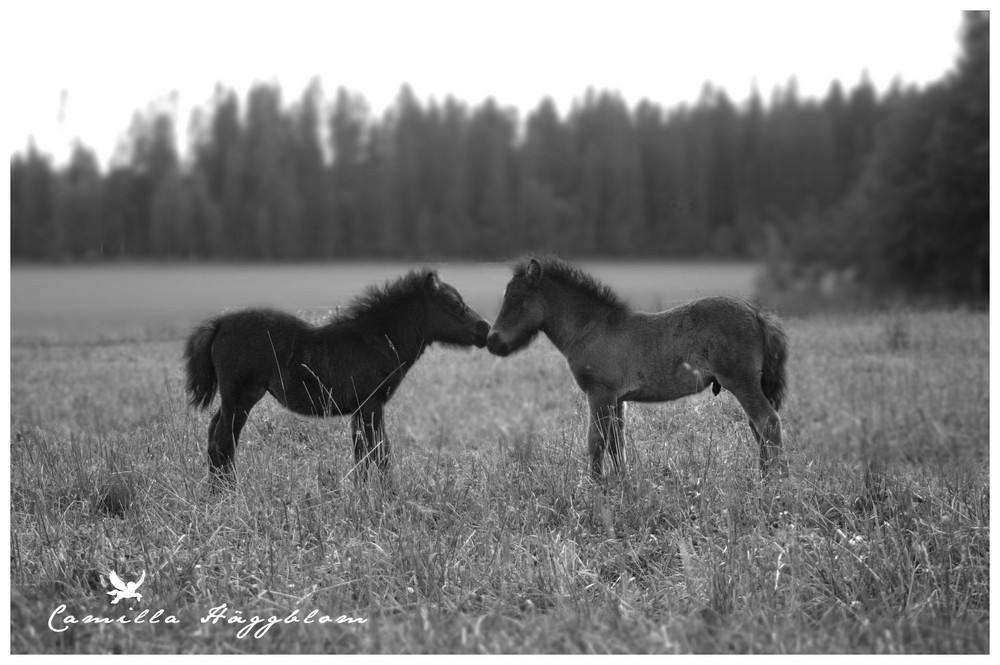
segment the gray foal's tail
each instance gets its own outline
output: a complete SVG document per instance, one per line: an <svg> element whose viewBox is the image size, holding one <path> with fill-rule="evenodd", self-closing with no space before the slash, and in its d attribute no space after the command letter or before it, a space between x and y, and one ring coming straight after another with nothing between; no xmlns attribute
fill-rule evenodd
<svg viewBox="0 0 1000 665"><path fill-rule="evenodd" d="M763 364L761 380L761 389L776 411L780 409L787 387L786 378L787 338L781 323L774 315L758 310L756 314L761 328L763 345Z"/></svg>
<svg viewBox="0 0 1000 665"><path fill-rule="evenodd" d="M199 325L189 336L186 341L184 353L186 372L186 389L190 396L190 404L201 409L207 409L214 397L218 383L217 377L211 354L211 346L219 330L219 323L217 319L213 319Z"/></svg>

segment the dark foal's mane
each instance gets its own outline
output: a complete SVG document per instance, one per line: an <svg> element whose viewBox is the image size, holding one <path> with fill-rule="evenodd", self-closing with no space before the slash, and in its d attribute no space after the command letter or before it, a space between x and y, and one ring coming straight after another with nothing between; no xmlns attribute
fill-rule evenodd
<svg viewBox="0 0 1000 665"><path fill-rule="evenodd" d="M345 310L332 316L326 325L356 324L360 325L387 319L398 320L402 308L424 289L428 277L432 271L428 269L413 270L391 282L387 282L384 286L369 286L361 295L357 296Z"/></svg>
<svg viewBox="0 0 1000 665"><path fill-rule="evenodd" d="M529 262L533 258L538 261L542 268L544 277L549 278L556 282L582 292L618 312L623 313L630 311L631 307L610 288L591 276L579 269L554 256L542 256L540 257L527 257L521 260L514 268L514 274L518 277L525 277Z"/></svg>

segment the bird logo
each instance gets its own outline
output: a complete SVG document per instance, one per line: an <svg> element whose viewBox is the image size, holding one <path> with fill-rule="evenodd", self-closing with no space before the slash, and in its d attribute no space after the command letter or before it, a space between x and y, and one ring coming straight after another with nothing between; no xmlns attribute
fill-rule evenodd
<svg viewBox="0 0 1000 665"><path fill-rule="evenodd" d="M125 582L119 577L115 571L109 571L109 579L113 587L116 587L111 591L107 592L109 596L116 596L111 600L111 604L117 604L120 600L133 598L140 602L142 598L141 594L137 592L138 587L143 583L145 576L145 571L143 571L138 581L130 582Z"/></svg>

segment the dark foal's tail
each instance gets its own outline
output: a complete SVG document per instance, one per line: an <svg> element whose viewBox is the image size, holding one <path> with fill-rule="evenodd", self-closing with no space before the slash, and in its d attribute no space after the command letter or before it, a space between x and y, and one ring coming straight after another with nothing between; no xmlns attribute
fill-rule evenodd
<svg viewBox="0 0 1000 665"><path fill-rule="evenodd" d="M765 312L757 310L757 318L761 328L763 343L763 364L761 380L762 390L776 411L780 409L787 388L786 379L787 338L779 320L774 316Z"/></svg>
<svg viewBox="0 0 1000 665"><path fill-rule="evenodd" d="M186 363L186 389L190 396L190 404L201 409L207 409L211 403L217 389L218 381L211 354L211 346L219 330L219 321L214 319L199 325L189 336L185 345L184 356Z"/></svg>

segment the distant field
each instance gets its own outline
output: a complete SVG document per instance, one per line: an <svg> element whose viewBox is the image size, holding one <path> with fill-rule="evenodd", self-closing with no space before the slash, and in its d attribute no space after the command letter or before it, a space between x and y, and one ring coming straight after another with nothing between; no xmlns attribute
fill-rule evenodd
<svg viewBox="0 0 1000 665"><path fill-rule="evenodd" d="M265 305L306 313L324 312L345 304L368 285L384 283L418 264L365 263L317 265L153 265L58 267L14 266L11 275L12 338L85 339L139 331L186 330L199 318L228 308ZM757 268L756 264L598 263L581 264L644 309L667 308L695 296L721 293L752 294ZM482 314L492 319L511 271L507 264L450 264L434 264L446 281L453 283Z"/></svg>
<svg viewBox="0 0 1000 665"><path fill-rule="evenodd" d="M179 334L198 315L243 303L244 284L257 284L256 298L292 309L329 309L364 284L398 274L400 266L357 268L117 268L14 271L12 291L10 478L11 652L18 653L989 653L989 315L966 311L892 312L788 319L790 391L782 415L791 477L762 485L744 414L729 392L629 408L626 471L598 485L589 480L585 459L587 406L559 353L542 337L524 352L503 360L480 350L431 349L407 376L387 410L387 432L393 445L395 495L358 487L350 477L349 421L295 417L267 397L252 412L237 454L238 488L220 496L208 492L205 436L210 415L185 404ZM592 265L592 271L644 308L718 291L745 292L753 280L750 266L649 267ZM442 273L492 317L507 274L507 266L442 266ZM294 612L367 619L358 624L278 624L259 637L238 637L239 626L201 620L224 603L231 615L285 618ZM47 624L61 603L64 615L135 618L141 609L164 609L181 623L77 625L56 633ZM108 604L109 570L134 580L145 570L141 603Z"/></svg>

